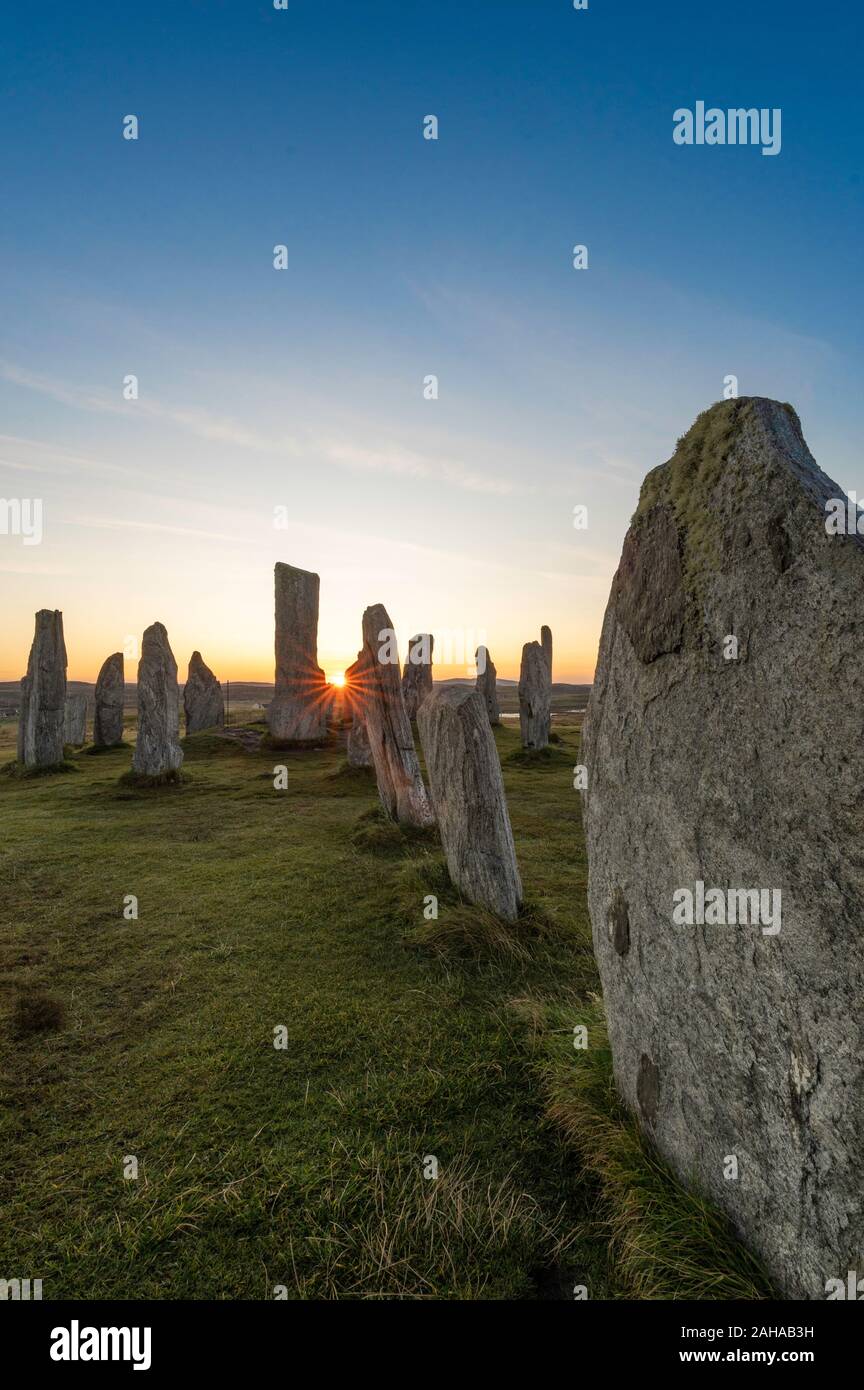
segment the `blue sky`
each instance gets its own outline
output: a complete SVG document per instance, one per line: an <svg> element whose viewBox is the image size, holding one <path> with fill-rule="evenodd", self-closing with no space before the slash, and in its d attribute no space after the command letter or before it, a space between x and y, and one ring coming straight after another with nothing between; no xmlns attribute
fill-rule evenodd
<svg viewBox="0 0 864 1390"><path fill-rule="evenodd" d="M641 479L736 373L741 393L775 396L795 404L816 459L842 486L862 492L861 320L860 21L851 5L628 3L438 3L249 3L23 6L7 20L2 68L3 180L0 495L44 498L45 538L39 547L0 535L5 617L0 679L22 674L37 606L64 609L71 678L92 679L103 657L155 619L166 622L181 669L195 646L222 676L268 679L272 669L272 562L282 558L321 573L321 661L331 672L355 657L363 607L383 600L403 639L415 629L483 634L503 675L517 675L519 648L548 621L556 636L556 679L589 679L610 581ZM671 113L702 98L710 105L782 108L782 152L773 159L750 147L676 147ZM589 270L572 269L571 246L589 246ZM122 140L122 118L139 116L139 141ZM139 376L139 401L122 400L125 374ZM423 116L438 115L439 141L422 139ZM588 531L572 529L575 504L589 507ZM274 244L288 245L288 270L273 270ZM423 378L438 375L439 400L423 400ZM285 507L286 529L273 529L274 507Z"/></svg>

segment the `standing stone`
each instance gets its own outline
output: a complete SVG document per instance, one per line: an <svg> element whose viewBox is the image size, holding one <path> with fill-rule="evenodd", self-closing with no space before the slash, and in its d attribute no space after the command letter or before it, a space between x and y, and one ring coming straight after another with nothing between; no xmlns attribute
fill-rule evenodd
<svg viewBox="0 0 864 1390"><path fill-rule="evenodd" d="M541 645L547 660L550 674L550 683L552 678L553 656L553 642L551 630L548 626L544 625L541 628Z"/></svg>
<svg viewBox="0 0 864 1390"><path fill-rule="evenodd" d="M194 651L189 663L187 679L183 693L183 701L185 717L185 727L187 735L214 728L224 727L224 709L221 683L216 678L213 672L203 661L200 652Z"/></svg>
<svg viewBox="0 0 864 1390"><path fill-rule="evenodd" d="M63 620L61 611L41 610L35 614L35 633L29 657L27 673L21 680L21 705L18 732L17 757L19 762L28 767L48 767L62 763L64 739L67 659L63 631Z"/></svg>
<svg viewBox="0 0 864 1390"><path fill-rule="evenodd" d="M124 683L124 657L120 651L108 657L103 664L98 675L95 691L94 745L98 747L111 747L120 744L123 739Z"/></svg>
<svg viewBox="0 0 864 1390"><path fill-rule="evenodd" d="M177 681L177 666L170 647L165 627L157 621L144 632L137 678L138 728L133 758L133 770L141 776L157 777L179 769L183 761L183 752L179 743L179 689Z"/></svg>
<svg viewBox="0 0 864 1390"><path fill-rule="evenodd" d="M864 544L857 535L826 533L826 506L833 501L846 516L846 494L816 466L792 407L758 397L718 403L699 417L670 460L647 475L613 581L583 733L588 782L584 801L594 948L601 971L617 1087L671 1167L725 1210L745 1242L763 1261L780 1291L792 1299L824 1299L827 1280L861 1267L864 1220L864 842L862 709L864 705ZM738 1180L728 1179L729 1155L738 1158Z"/></svg>
<svg viewBox="0 0 864 1390"><path fill-rule="evenodd" d="M363 616L364 664L368 693L366 704L366 724L381 802L390 817L416 827L434 824L434 814L423 782L402 692L398 652L392 623L383 604L367 608Z"/></svg>
<svg viewBox="0 0 864 1390"><path fill-rule="evenodd" d="M518 690L520 710L520 728L523 747L530 749L543 749L548 745L551 715L551 671L547 654L537 641L524 644Z"/></svg>
<svg viewBox="0 0 864 1390"><path fill-rule="evenodd" d="M486 647L482 646L475 651L475 662L477 669L476 689L481 694L491 727L500 725L500 715L497 697L497 670Z"/></svg>
<svg viewBox="0 0 864 1390"><path fill-rule="evenodd" d="M350 715L351 723L347 738L347 760L351 767L370 767L374 766L368 735L365 712L368 695L368 688L364 673L364 651L361 650L355 663L346 670L345 675L346 680L344 705L346 713Z"/></svg>
<svg viewBox="0 0 864 1390"><path fill-rule="evenodd" d="M404 666L402 678L402 687L406 710L409 720L415 718L419 707L433 689L432 658L434 639L431 634L417 634L409 640L408 654Z"/></svg>
<svg viewBox="0 0 864 1390"><path fill-rule="evenodd" d="M418 712L418 726L429 776L431 794L450 877L464 897L509 922L516 921L522 899L522 889L498 755L483 697L478 690L443 686L426 699Z"/></svg>
<svg viewBox="0 0 864 1390"><path fill-rule="evenodd" d="M300 746L318 744L326 738L329 702L324 672L317 664L317 640L320 580L319 575L279 562L275 566L275 644L276 666L275 693L266 713L272 742L282 746Z"/></svg>
<svg viewBox="0 0 864 1390"><path fill-rule="evenodd" d="M82 747L86 741L86 730L87 696L84 692L67 694L65 701L64 720L64 743L73 747Z"/></svg>

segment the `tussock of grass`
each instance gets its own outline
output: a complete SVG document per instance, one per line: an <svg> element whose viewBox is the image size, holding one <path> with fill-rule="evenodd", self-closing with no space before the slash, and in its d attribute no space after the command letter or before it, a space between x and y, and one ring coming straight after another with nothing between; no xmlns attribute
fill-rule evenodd
<svg viewBox="0 0 864 1390"><path fill-rule="evenodd" d="M122 740L114 745L99 745L91 744L79 751L81 756L103 756L127 750L133 746L129 743Z"/></svg>
<svg viewBox="0 0 864 1390"><path fill-rule="evenodd" d="M121 787L143 791L165 789L178 789L186 785L192 780L189 774L184 773L182 769L171 769L157 775L147 775L131 770L121 775L118 781Z"/></svg>
<svg viewBox="0 0 864 1390"><path fill-rule="evenodd" d="M16 780L25 780L74 772L78 770L73 763L64 757L64 761L44 766L28 766L17 761L6 763L0 770L0 775L6 776Z"/></svg>
<svg viewBox="0 0 864 1390"><path fill-rule="evenodd" d="M393 1140L352 1153L339 1144L334 1153L326 1186L330 1219L325 1230L291 1240L289 1261L283 1277L292 1295L307 1298L437 1299L443 1287L453 1299L477 1299L494 1293L498 1279L511 1269L555 1263L566 1246L562 1209L549 1214L521 1185L513 1167L492 1179L466 1149L450 1157L439 1155L438 1177L424 1178L425 1146L409 1157Z"/></svg>
<svg viewBox="0 0 864 1390"><path fill-rule="evenodd" d="M376 779L374 769L370 767L357 767L350 764L346 758L341 761L333 771L326 775L325 782L334 784L334 788L346 794L350 794L355 791L365 794L376 791Z"/></svg>
<svg viewBox="0 0 864 1390"><path fill-rule="evenodd" d="M561 1129L587 1169L600 1181L613 1261L631 1297L647 1300L761 1299L775 1296L761 1267L737 1239L729 1221L700 1196L683 1188L639 1131L638 1125L617 1097L602 1001L596 998L587 1006L547 1011L544 1075L550 1119ZM579 1023L588 1028L588 1049L573 1048L573 1025ZM526 1018L525 1000L516 1005ZM530 1020L536 1030L539 1020L535 1012Z"/></svg>
<svg viewBox="0 0 864 1390"><path fill-rule="evenodd" d="M392 820L380 805L361 814L350 838L352 845L357 849L377 854L387 854L402 855L421 844L433 845L439 842L437 826L417 828Z"/></svg>
<svg viewBox="0 0 864 1390"><path fill-rule="evenodd" d="M539 749L520 747L507 754L507 762L516 766L526 767L536 770L542 770L546 768L559 768L570 764L570 754L563 747L547 745L545 748ZM561 745L561 739L556 736L556 744Z"/></svg>

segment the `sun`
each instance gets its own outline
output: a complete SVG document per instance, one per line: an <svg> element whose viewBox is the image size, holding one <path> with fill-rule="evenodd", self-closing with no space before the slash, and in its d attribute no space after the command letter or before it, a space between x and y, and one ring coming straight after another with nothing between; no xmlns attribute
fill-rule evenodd
<svg viewBox="0 0 864 1390"><path fill-rule="evenodd" d="M346 678L343 672L337 672L330 676L329 683L333 686L343 688L346 684Z"/></svg>

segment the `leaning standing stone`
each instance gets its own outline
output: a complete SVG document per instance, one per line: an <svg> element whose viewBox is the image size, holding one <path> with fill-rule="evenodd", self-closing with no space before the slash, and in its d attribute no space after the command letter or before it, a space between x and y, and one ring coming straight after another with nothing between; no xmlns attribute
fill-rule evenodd
<svg viewBox="0 0 864 1390"><path fill-rule="evenodd" d="M194 651L190 660L187 678L183 693L186 735L224 726L224 709L221 683L216 678L213 672L204 662L200 652Z"/></svg>
<svg viewBox="0 0 864 1390"><path fill-rule="evenodd" d="M122 653L118 652L108 657L103 664L98 675L95 690L94 742L95 747L112 747L122 742L123 733L124 685L124 658Z"/></svg>
<svg viewBox="0 0 864 1390"><path fill-rule="evenodd" d="M403 670L402 687L408 719L415 719L420 705L433 689L432 658L434 639L431 634L417 634L409 640L408 653Z"/></svg>
<svg viewBox="0 0 864 1390"><path fill-rule="evenodd" d="M20 763L28 767L48 767L63 763L67 660L63 631L63 620L61 611L41 610L36 613L34 638L29 657L27 672L21 683L21 705L18 732L17 758Z"/></svg>
<svg viewBox="0 0 864 1390"><path fill-rule="evenodd" d="M64 729L64 742L68 745L74 747L82 747L86 741L86 728L87 696L84 692L67 694L65 702Z"/></svg>
<svg viewBox="0 0 864 1390"><path fill-rule="evenodd" d="M367 608L363 616L364 664L368 688L366 707L366 723L380 797L385 810L390 817L416 827L434 824L434 816L422 778L402 693L398 653L393 626L383 604Z"/></svg>
<svg viewBox="0 0 864 1390"><path fill-rule="evenodd" d="M496 668L486 647L480 646L475 653L475 662L477 670L476 688L484 702L485 709L491 726L498 726L500 722L500 715L497 697L497 673Z"/></svg>
<svg viewBox="0 0 864 1390"><path fill-rule="evenodd" d="M159 777L179 769L183 761L183 753L179 741L179 689L177 681L177 666L170 647L165 627L157 621L144 632L137 677L138 729L133 758L133 769L136 774L148 777Z"/></svg>
<svg viewBox="0 0 864 1390"><path fill-rule="evenodd" d="M864 802L864 643L862 639L864 545L856 533L826 534L826 503L847 511L846 493L817 467L791 407L759 397L719 403L699 417L670 460L647 475L611 589L584 729L589 903L618 1089L673 1170L723 1209L787 1298L824 1299L827 1281L861 1273L864 1178Z"/></svg>
<svg viewBox="0 0 864 1390"><path fill-rule="evenodd" d="M489 910L510 923L516 920L523 897L497 749L484 702L478 690L443 686L425 700L418 714L418 726L429 776L432 799L451 880L470 902Z"/></svg>
<svg viewBox="0 0 864 1390"><path fill-rule="evenodd" d="M530 749L542 749L548 746L551 714L551 671L547 654L538 642L524 644L518 690L520 709L520 728L523 747Z"/></svg>
<svg viewBox="0 0 864 1390"><path fill-rule="evenodd" d="M324 673L317 663L317 641L320 581L318 574L278 562L275 566L275 642L276 676L274 696L268 708L267 715L271 739L278 746L301 746L319 743L326 738L329 707L329 700Z"/></svg>

